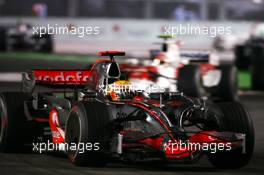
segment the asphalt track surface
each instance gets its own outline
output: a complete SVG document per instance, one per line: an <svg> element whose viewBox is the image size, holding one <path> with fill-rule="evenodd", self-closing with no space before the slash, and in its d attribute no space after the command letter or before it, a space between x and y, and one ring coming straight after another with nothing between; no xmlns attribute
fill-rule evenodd
<svg viewBox="0 0 264 175"><path fill-rule="evenodd" d="M256 138L254 155L250 164L243 168L236 170L222 170L213 168L205 157L195 164L188 165L178 164L163 164L159 161L141 161L132 163L114 162L109 163L108 166L102 168L96 167L75 167L74 165L70 164L66 157L62 154L49 154L27 153L14 154L8 153L0 153L0 175L32 175L30 174L39 175L92 175L90 174L99 175L110 175L114 174L127 175L141 174L148 175L167 175L196 174L200 175L209 174L263 174L264 172L264 93L241 93L240 98L241 102L245 104L249 110L254 122ZM85 64L78 63L74 64L71 62L45 62L29 60L1 59L0 60L0 72L19 72L31 69L32 68L60 68L58 69L68 68L72 69L81 67L85 68ZM0 91L15 90L19 90L19 83L13 82L0 82Z"/></svg>

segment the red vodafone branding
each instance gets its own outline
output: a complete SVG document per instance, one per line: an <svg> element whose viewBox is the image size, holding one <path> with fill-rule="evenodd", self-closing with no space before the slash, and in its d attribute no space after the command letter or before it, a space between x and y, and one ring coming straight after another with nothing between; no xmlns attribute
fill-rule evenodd
<svg viewBox="0 0 264 175"><path fill-rule="evenodd" d="M38 83L47 84L56 84L61 85L65 84L78 85L84 85L86 84L90 74L90 71L76 71L64 70L60 71L48 70L35 70L33 71L35 78L35 79Z"/></svg>

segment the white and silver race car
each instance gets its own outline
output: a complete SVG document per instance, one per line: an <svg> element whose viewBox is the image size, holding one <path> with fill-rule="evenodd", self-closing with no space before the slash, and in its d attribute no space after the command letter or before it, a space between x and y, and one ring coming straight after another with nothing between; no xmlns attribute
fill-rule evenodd
<svg viewBox="0 0 264 175"><path fill-rule="evenodd" d="M199 50L183 51L180 50L180 41L169 41L170 36L159 36L165 40L161 44L163 49L159 50L152 50L151 55L152 59L143 61L133 60L129 60L124 64L121 65L121 70L127 73L124 76L132 83L140 85L141 87L156 86L163 88L168 91L181 91L188 95L198 97L205 96L212 97L218 100L235 100L237 97L237 74L235 66L228 64L221 64L219 57L216 51L203 51Z"/></svg>

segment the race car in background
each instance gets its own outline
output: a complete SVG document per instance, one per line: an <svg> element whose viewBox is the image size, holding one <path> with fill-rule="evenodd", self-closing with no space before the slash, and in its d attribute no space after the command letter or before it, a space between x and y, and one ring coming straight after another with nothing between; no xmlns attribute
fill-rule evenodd
<svg viewBox="0 0 264 175"><path fill-rule="evenodd" d="M65 151L70 161L76 165L87 166L103 166L112 159L136 161L137 160L159 158L165 162L178 163L194 163L205 154L214 166L220 168L239 168L248 164L252 156L254 148L254 128L250 117L246 109L239 102L229 102L213 103L205 99L188 97L181 93L165 92L151 92L147 94L143 91L135 91L131 86L130 82L120 80L121 73L119 66L113 57L124 55L124 52L113 51L99 52L103 56L109 56L110 60L98 60L90 70L33 70L29 72L23 73L23 92L2 92L0 96L0 152L6 152L17 151L25 146L25 143L34 143L33 149L37 152L44 151L43 143L52 143L62 150Z"/></svg>
<svg viewBox="0 0 264 175"><path fill-rule="evenodd" d="M238 42L238 37L230 35L231 36L222 35L224 36L216 36L214 40L213 41L213 47L215 50L222 51L232 51L239 41Z"/></svg>
<svg viewBox="0 0 264 175"><path fill-rule="evenodd" d="M53 48L53 40L52 36L46 33L40 37L39 34L34 33L33 30L32 26L26 23L23 23L19 22L14 26L0 26L0 51L22 51L43 52L48 53L52 52Z"/></svg>
<svg viewBox="0 0 264 175"><path fill-rule="evenodd" d="M250 38L244 42L237 45L234 50L235 54L235 63L239 70L249 70L251 75L251 79L252 89L255 90L264 90L264 38L264 24L258 24L260 25L256 25L255 29Z"/></svg>
<svg viewBox="0 0 264 175"><path fill-rule="evenodd" d="M137 83L142 85L155 84L168 90L169 91L181 91L188 95L198 97L205 96L209 96L218 100L235 100L237 97L237 74L235 66L228 64L222 65L216 52L212 51L211 52L205 51L193 50L184 52L180 50L180 42L168 41L171 36L164 35L160 36L165 41L161 43L162 47L161 50L151 50L151 60L144 61L132 60L127 60L127 63L121 65L121 70L126 72L125 77L132 82Z"/></svg>
<svg viewBox="0 0 264 175"><path fill-rule="evenodd" d="M250 35L246 33L242 33L244 34L228 35L226 35L216 36L213 41L212 48L218 51L219 52L232 52L235 48L236 46L241 44L245 42L245 41L249 39Z"/></svg>

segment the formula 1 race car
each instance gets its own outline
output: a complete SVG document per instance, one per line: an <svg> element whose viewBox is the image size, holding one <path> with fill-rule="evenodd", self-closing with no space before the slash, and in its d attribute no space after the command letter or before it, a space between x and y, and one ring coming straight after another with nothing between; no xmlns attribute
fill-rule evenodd
<svg viewBox="0 0 264 175"><path fill-rule="evenodd" d="M237 94L238 90L237 83L237 72L235 66L228 64L221 64L217 53L213 52L192 50L185 52L180 52L180 43L167 41L171 36L163 35L159 37L166 39L161 44L163 49L159 50L151 50L151 60L139 62L135 62L128 60L126 64L121 64L121 70L127 73L127 78L132 82L140 84L148 82L150 84L156 84L169 90L170 91L181 91L188 95L197 97L208 96L212 97L217 100L233 100L237 99Z"/></svg>
<svg viewBox="0 0 264 175"><path fill-rule="evenodd" d="M214 166L221 168L237 168L247 165L252 157L254 146L254 128L250 117L246 109L239 102L228 102L214 103L198 98L188 97L181 93L151 91L147 92L134 89L132 84L125 80L120 80L120 67L113 57L124 55L124 52L114 51L99 52L103 56L109 56L111 60L97 60L90 70L34 70L23 74L22 88L23 92L2 92L0 100L1 117L0 152L16 151L28 143L33 143L34 151L50 151L56 149L65 151L71 162L77 165L97 166L104 165L113 158L123 161L128 160L161 158L165 162L174 162L193 163L199 159L202 155L206 155ZM48 142L48 146L44 144L46 139L53 142ZM53 147L49 148L52 143Z"/></svg>
<svg viewBox="0 0 264 175"><path fill-rule="evenodd" d="M0 51L24 51L43 52L48 53L52 52L53 48L53 38L50 34L46 33L41 36L37 35L39 34L34 33L32 26L26 23L23 23L19 22L14 26L0 26Z"/></svg>
<svg viewBox="0 0 264 175"><path fill-rule="evenodd" d="M264 36L259 36L257 37L252 37L248 39L245 43L237 45L235 48L235 54L236 58L235 59L235 63L238 69L242 70L246 70L250 72L251 76L251 82L253 91L254 90L264 90L264 40Z"/></svg>

